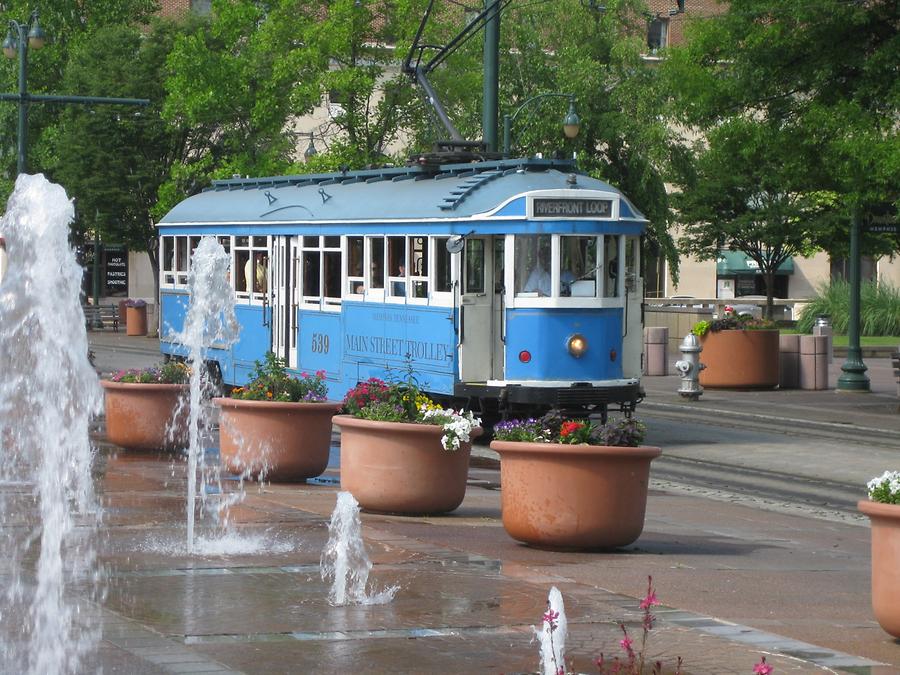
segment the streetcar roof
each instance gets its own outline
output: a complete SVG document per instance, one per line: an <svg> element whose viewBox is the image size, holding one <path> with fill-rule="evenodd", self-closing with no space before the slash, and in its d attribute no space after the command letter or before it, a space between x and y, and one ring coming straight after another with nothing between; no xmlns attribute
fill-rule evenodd
<svg viewBox="0 0 900 675"><path fill-rule="evenodd" d="M645 223L646 219L619 190L602 181L577 173L573 162L564 160L516 159L489 162L443 165L439 167L408 167L333 173L215 181L211 187L182 201L159 221L159 225L260 223L357 221L457 220L497 213L498 208L524 193L551 190L588 190L604 192L619 199L618 220Z"/></svg>

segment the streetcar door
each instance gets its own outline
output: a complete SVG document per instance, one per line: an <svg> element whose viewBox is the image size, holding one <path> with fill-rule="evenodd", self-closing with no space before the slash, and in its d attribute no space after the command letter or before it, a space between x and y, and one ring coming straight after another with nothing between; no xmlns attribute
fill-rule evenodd
<svg viewBox="0 0 900 675"><path fill-rule="evenodd" d="M493 267L491 259L492 237L466 237L463 254L460 284L459 321L459 350L460 380L471 382L484 382L493 378L492 357L494 340L493 319L494 286L493 279Z"/></svg>
<svg viewBox="0 0 900 675"><path fill-rule="evenodd" d="M270 279L271 286L270 293L272 304L272 348L274 353L285 361L288 366L294 369L297 365L296 342L296 322L297 308L294 290L296 285L294 258L296 254L296 237L275 237L273 243L273 256Z"/></svg>

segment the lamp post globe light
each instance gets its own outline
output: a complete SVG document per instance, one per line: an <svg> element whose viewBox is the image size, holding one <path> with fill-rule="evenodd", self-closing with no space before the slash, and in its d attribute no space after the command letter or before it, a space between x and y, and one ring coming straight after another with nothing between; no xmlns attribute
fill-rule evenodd
<svg viewBox="0 0 900 675"><path fill-rule="evenodd" d="M575 138L580 130L580 119L576 111L575 94L551 92L539 94L525 100L511 115L507 114L503 115L503 154L505 158L510 157L512 126L518 116L523 110L534 102L548 98L567 98L569 102L568 112L563 120L563 131L566 138L571 139Z"/></svg>
<svg viewBox="0 0 900 675"><path fill-rule="evenodd" d="M9 20L8 31L2 45L4 55L10 59L19 58L18 87L18 99L19 103L18 118L17 168L17 174L25 173L25 148L26 148L28 97L26 86L27 78L27 51L29 47L36 50L42 48L46 41L46 35L39 25L38 10L34 9L27 22L23 23L13 20Z"/></svg>

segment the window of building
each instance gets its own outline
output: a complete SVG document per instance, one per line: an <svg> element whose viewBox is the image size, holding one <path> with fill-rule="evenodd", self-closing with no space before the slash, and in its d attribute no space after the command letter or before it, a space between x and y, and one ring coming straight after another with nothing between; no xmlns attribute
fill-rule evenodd
<svg viewBox="0 0 900 675"><path fill-rule="evenodd" d="M648 22L647 42L650 53L655 54L667 46L668 29L669 21L667 18L656 17Z"/></svg>

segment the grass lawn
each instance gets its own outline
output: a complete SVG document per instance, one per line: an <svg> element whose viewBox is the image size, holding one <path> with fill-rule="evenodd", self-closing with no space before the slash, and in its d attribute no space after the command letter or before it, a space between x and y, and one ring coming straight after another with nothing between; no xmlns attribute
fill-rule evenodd
<svg viewBox="0 0 900 675"><path fill-rule="evenodd" d="M860 346L900 346L900 336L860 336ZM848 346L848 335L835 335L833 338L833 345L843 347ZM786 334L795 334L800 332L796 330L783 328L779 330Z"/></svg>

